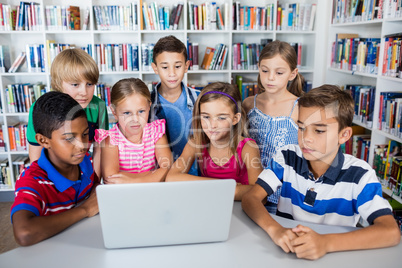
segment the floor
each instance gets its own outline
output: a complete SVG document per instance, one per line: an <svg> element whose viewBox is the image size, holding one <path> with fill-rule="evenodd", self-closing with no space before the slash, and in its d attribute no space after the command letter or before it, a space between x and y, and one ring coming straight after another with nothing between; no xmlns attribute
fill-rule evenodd
<svg viewBox="0 0 402 268"><path fill-rule="evenodd" d="M12 202L0 202L0 254L18 247L18 244L15 242L13 234L12 227L10 220L10 208L12 204Z"/></svg>

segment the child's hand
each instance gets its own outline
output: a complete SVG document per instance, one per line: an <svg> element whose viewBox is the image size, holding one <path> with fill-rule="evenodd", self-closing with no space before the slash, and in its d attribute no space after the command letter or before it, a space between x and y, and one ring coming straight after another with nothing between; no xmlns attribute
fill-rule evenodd
<svg viewBox="0 0 402 268"><path fill-rule="evenodd" d="M91 217L97 214L99 211L96 193L95 189L94 191L93 189L90 195L79 207L85 210L86 211L86 215L87 217Z"/></svg>
<svg viewBox="0 0 402 268"><path fill-rule="evenodd" d="M309 228L301 225L297 226L291 230L297 234L297 238L293 239L291 243L298 258L303 258L312 260L317 259L321 257L327 253L326 247L326 243L323 235L321 235Z"/></svg>
<svg viewBox="0 0 402 268"><path fill-rule="evenodd" d="M278 229L274 231L272 235L270 235L275 244L281 247L286 253L293 252L294 252L294 248L292 244L292 240L296 238L298 238L297 237L296 233L292 231L292 229L281 227L283 226L278 226Z"/></svg>

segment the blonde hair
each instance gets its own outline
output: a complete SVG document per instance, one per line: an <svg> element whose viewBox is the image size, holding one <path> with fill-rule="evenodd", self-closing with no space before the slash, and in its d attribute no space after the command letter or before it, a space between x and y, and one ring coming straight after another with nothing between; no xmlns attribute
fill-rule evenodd
<svg viewBox="0 0 402 268"><path fill-rule="evenodd" d="M297 68L297 56L295 50L289 43L280 41L275 39L275 41L268 43L263 49L260 54L259 59L259 66L262 60L270 59L278 55L287 63L292 72ZM304 77L298 72L296 76L293 80L289 86L288 89L289 92L298 97L302 95L303 91ZM259 92L264 92L265 90L261 82L260 75L258 73L258 82Z"/></svg>
<svg viewBox="0 0 402 268"><path fill-rule="evenodd" d="M77 49L68 49L64 50L57 55L52 63L50 72L51 74L51 86L53 90L63 92L63 88L62 86L63 82L73 82L80 81L84 80L93 84L97 84L99 77L99 71L97 65L90 55L83 50L75 48Z"/></svg>
<svg viewBox="0 0 402 268"><path fill-rule="evenodd" d="M141 95L146 98L150 103L151 101L151 97L150 92L148 88L144 82L140 79L136 78L125 78L127 79L122 79L118 81L118 82L114 84L111 90L111 104L115 109L118 104L121 101L135 93L137 93Z"/></svg>
<svg viewBox="0 0 402 268"><path fill-rule="evenodd" d="M236 125L232 126L231 135L229 146L232 153L235 157L239 168L239 158L237 154L237 148L242 136L248 137L247 127L245 127L246 119L246 115L241 103L241 98L239 90L232 84L221 82L216 82L208 85L203 89L197 99L193 109L192 134L196 147L197 160L200 166L202 165L202 151L209 146L210 141L208 137L202 129L201 122L201 104L217 100L219 99L225 101L227 105L231 109L234 114L241 113L241 120ZM209 93L207 92L218 91L226 94L214 93ZM235 102L229 97L225 95L231 96L235 101Z"/></svg>

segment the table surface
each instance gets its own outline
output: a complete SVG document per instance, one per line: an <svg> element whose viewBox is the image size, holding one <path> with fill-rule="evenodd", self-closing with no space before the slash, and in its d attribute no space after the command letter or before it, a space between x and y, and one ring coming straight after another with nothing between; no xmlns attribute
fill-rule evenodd
<svg viewBox="0 0 402 268"><path fill-rule="evenodd" d="M294 253L287 254L274 244L267 234L242 211L240 202L235 202L233 209L229 238L224 242L154 247L105 250L102 234L99 215L81 221L56 236L29 247L20 247L0 255L0 266L5 268L18 267L56 267L61 268L66 267L70 268L85 267L164 267L267 267L274 265L273 267L323 267L327 268L343 266L348 267L402 267L402 243L395 247L371 250L364 250L330 253L318 260L312 261L297 259ZM355 229L350 227L329 226L303 223L320 233L346 232ZM295 227L298 222L274 216L276 220L286 227Z"/></svg>

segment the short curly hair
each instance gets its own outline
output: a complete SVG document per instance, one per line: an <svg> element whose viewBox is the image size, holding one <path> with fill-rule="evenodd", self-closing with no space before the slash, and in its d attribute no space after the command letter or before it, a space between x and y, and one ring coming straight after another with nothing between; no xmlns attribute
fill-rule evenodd
<svg viewBox="0 0 402 268"><path fill-rule="evenodd" d="M64 125L65 121L71 121L77 118L82 117L87 118L86 113L76 100L67 94L60 92L55 91L51 91L43 95L36 101L34 105L32 114L33 120L33 124L35 132L43 135L48 138L51 138L52 132L58 129Z"/></svg>

